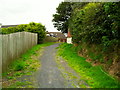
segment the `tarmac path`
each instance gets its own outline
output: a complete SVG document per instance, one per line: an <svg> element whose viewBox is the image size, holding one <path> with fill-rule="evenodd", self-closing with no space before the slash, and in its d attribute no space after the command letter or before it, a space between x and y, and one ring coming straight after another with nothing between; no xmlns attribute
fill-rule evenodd
<svg viewBox="0 0 120 90"><path fill-rule="evenodd" d="M62 72L64 70L60 70L58 63L56 61L57 58L56 57L57 49L55 48L59 46L59 43L56 43L56 44L49 46L45 47L42 55L40 58L41 67L40 68L37 72L36 77L38 85L38 88L74 88L74 87L68 78L65 78L64 74L66 73ZM73 72L73 71L72 69L72 73L76 74ZM69 72L70 74L70 69ZM67 73L66 75L68 76Z"/></svg>

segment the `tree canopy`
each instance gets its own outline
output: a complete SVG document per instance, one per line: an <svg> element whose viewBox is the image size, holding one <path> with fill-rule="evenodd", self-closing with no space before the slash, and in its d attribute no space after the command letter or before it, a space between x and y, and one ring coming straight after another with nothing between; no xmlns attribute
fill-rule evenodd
<svg viewBox="0 0 120 90"><path fill-rule="evenodd" d="M75 43L79 43L83 41L85 42L97 44L102 44L106 47L114 45L119 44L120 40L120 2L100 2L102 3L96 2L90 2L92 3L84 2L75 3L67 2L63 2L58 6L57 11L57 13L53 15L54 19L53 17L54 26L57 27L58 30L63 32L63 33L68 31L68 29L71 31L74 44Z"/></svg>
<svg viewBox="0 0 120 90"><path fill-rule="evenodd" d="M54 27L56 27L58 31L65 32L67 32L68 28L68 21L71 15L72 7L71 8L72 3L68 2L61 2L63 3L59 4L58 8L55 10L57 10L56 14L53 15L53 20L51 20L55 23L53 23Z"/></svg>
<svg viewBox="0 0 120 90"><path fill-rule="evenodd" d="M69 27L72 33L73 37L73 42L78 43L82 40L91 43L99 44L102 43L108 43L107 45L114 41L117 42L120 40L120 31L119 33L120 25L120 3L118 2L110 2L108 3L88 3L84 6L78 9L79 8L75 8L71 16L69 23ZM104 39L108 40L108 42L105 42L104 41Z"/></svg>

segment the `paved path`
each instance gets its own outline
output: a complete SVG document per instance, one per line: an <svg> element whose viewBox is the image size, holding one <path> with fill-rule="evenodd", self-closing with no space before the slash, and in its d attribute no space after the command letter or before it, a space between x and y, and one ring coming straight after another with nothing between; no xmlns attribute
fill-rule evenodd
<svg viewBox="0 0 120 90"><path fill-rule="evenodd" d="M66 74L68 77L68 74L67 74L60 69L60 65L57 63L55 62L60 61L62 60L58 59L60 60L57 60L56 55L57 51L56 47L60 46L59 45L58 43L53 45L52 45L45 48L43 54L40 58L41 65L40 70L39 69L36 75L38 86L38 88L74 88L73 83L72 84L68 78L65 78L67 77L63 74ZM67 66L62 63L60 63L64 65L62 67L66 66L65 67ZM70 73L70 69L68 72ZM68 70L66 68L64 69ZM76 75L75 72L74 74ZM76 83L75 85L77 86ZM73 73L72 71L71 73ZM80 88L79 86L78 88Z"/></svg>
<svg viewBox="0 0 120 90"><path fill-rule="evenodd" d="M68 85L67 87L66 84L67 84L66 81L63 76L60 70L58 69L57 64L55 61L56 52L57 51L56 48L56 46L57 48L59 44L58 43L47 47L46 47L43 53L43 54L40 59L41 64L41 68L40 69L38 73L37 71L37 76L38 84L40 88L59 88L72 87Z"/></svg>

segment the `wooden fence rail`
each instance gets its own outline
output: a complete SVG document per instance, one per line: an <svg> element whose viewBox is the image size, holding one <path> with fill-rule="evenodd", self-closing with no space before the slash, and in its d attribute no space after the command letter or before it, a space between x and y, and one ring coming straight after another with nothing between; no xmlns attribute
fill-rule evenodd
<svg viewBox="0 0 120 90"><path fill-rule="evenodd" d="M4 35L0 35L0 68L2 68L2 71L0 69L0 72L2 72L6 71L6 68L7 70L9 64L14 60L19 57L29 49L35 45L37 44L37 34L28 32L17 32L19 33L15 33Z"/></svg>

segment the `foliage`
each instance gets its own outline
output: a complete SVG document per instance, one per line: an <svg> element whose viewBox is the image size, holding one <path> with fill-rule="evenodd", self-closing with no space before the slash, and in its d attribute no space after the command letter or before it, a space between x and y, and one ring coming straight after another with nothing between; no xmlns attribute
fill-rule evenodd
<svg viewBox="0 0 120 90"><path fill-rule="evenodd" d="M76 2L78 3L75 2L61 2L58 7L58 8L55 9L57 10L56 14L53 15L53 20L51 20L55 23L53 23L54 27L56 27L58 31L60 31L64 33L67 33L68 32L69 24L69 20L71 19L72 13L72 12L76 10L76 7L78 9L82 9L80 8L87 4L87 2L81 3Z"/></svg>
<svg viewBox="0 0 120 90"><path fill-rule="evenodd" d="M76 50L75 48L77 47L73 47L73 45L72 44L68 44L64 43L65 44L61 44L58 49L59 49L58 52L59 50L59 55L63 57L74 70L80 74L81 79L85 80L90 86L90 87L95 88L120 88L120 82L119 82L104 71L101 67L102 66L93 66L89 63L85 61L86 59L82 57L78 56L77 52L76 54Z"/></svg>
<svg viewBox="0 0 120 90"><path fill-rule="evenodd" d="M85 43L86 43L86 47L83 48L81 48L79 49L79 53L89 58L95 61L92 62L98 62L102 64L104 64L105 69L110 72L113 70L114 72L114 74L113 75L118 77L119 79L119 67L117 67L117 63L118 65L120 61L120 40L120 2L104 2L98 3L98 2L96 3L87 3L84 5L80 7L75 7L73 11L69 20L69 27L72 34L72 37L73 43L78 44L78 47ZM116 65L115 70L111 69L112 65ZM91 49L87 48L88 47L92 48ZM99 51L97 50L99 47ZM81 4L79 3L78 3L79 5Z"/></svg>
<svg viewBox="0 0 120 90"><path fill-rule="evenodd" d="M23 24L19 25L16 27L14 27L2 28L2 32L0 33L4 34L8 34L12 33L25 31L35 33L39 34L38 35L38 43L42 43L44 38L45 38L45 29L46 31L45 27L46 26L44 26L40 23L36 23L32 22L28 24Z"/></svg>
<svg viewBox="0 0 120 90"><path fill-rule="evenodd" d="M18 60L14 62L14 70L17 71L24 70L25 66L26 66L25 62Z"/></svg>
<svg viewBox="0 0 120 90"><path fill-rule="evenodd" d="M54 23L54 27L56 27L58 31L60 31L64 33L66 33L68 29L68 21L70 17L72 8L71 5L73 4L69 2L63 2L61 3L60 3L57 9L55 10L57 10L56 14L53 15L53 20L52 20Z"/></svg>
<svg viewBox="0 0 120 90"><path fill-rule="evenodd" d="M97 44L102 44L104 49L104 47L106 47L114 45L119 44L120 40L120 31L119 33L120 25L120 3L118 2L111 2L107 3L88 3L81 7L82 8L78 8L76 7L73 11L71 17L69 21L69 27L72 33L73 38L73 42L75 43L86 42Z"/></svg>

